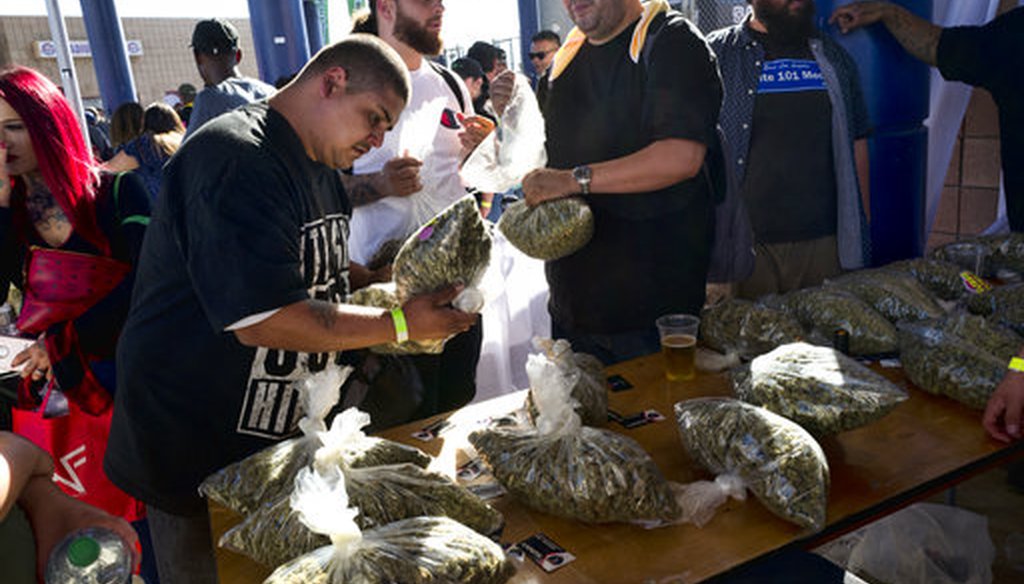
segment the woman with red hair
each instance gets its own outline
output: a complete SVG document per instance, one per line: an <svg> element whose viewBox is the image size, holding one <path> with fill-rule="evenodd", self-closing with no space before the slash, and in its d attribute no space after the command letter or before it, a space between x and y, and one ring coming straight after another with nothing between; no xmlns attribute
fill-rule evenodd
<svg viewBox="0 0 1024 584"><path fill-rule="evenodd" d="M23 301L17 324L20 332L36 341L12 360L12 367L23 369L14 429L51 451L58 462L63 456L60 433L81 432L101 435L101 448L105 448L115 383L113 362L117 340L128 312L134 269L149 216L149 197L142 181L130 173L122 175L101 172L83 138L78 121L59 89L40 73L22 66L0 70L0 298L6 297L10 283L22 290ZM89 484L106 481L102 471L102 452L91 452L87 464L95 468L75 466L70 481L59 481L68 493L134 522L145 514L141 505L109 484ZM54 409L70 412L59 417L60 426L51 415ZM82 436L87 443L97 436ZM70 402L61 408L62 397Z"/></svg>

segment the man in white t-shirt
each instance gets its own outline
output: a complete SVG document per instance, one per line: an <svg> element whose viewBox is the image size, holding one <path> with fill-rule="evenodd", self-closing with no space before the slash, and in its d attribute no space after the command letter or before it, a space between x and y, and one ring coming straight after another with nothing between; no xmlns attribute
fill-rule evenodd
<svg viewBox="0 0 1024 584"><path fill-rule="evenodd" d="M437 213L467 193L458 172L461 164L486 135L491 125L475 116L470 94L460 76L426 58L440 54L442 46L440 34L444 9L442 0L371 0L369 13L358 19L353 30L376 35L397 51L409 69L412 85L411 98L393 130L387 134L383 143L358 159L351 174L343 177L347 194L354 208L349 245L353 266L353 287L376 278L381 274L367 275L359 266L379 267L380 261L371 261L384 244L392 240L403 240ZM478 325L449 341L442 356L424 355L413 357L424 384L423 402L415 417L423 417L459 407L472 400L475 393L475 371L483 332Z"/></svg>

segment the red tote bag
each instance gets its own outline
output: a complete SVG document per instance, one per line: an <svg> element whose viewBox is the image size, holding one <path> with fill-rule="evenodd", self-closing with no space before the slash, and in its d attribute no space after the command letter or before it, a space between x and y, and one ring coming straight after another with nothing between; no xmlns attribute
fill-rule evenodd
<svg viewBox="0 0 1024 584"><path fill-rule="evenodd" d="M145 516L144 505L112 484L103 472L103 461L109 436L112 408L108 408L99 415L92 415L80 409L72 400L68 400L69 414L57 417L45 418L43 413L51 396L53 384L50 384L38 409L32 410L16 407L12 408L12 423L14 432L28 439L52 455L55 467L54 480L62 490L70 496L100 508L129 522L141 519Z"/></svg>

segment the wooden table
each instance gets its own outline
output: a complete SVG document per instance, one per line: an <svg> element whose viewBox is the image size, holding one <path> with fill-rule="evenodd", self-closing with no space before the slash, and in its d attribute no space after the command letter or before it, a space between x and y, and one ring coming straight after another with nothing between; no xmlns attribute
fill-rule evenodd
<svg viewBox="0 0 1024 584"><path fill-rule="evenodd" d="M506 495L491 502L507 519L501 542L516 542L542 531L576 556L576 561L548 575L528 560L520 564L515 583L696 583L788 546L811 548L988 469L1024 455L1024 441L1008 446L989 439L980 424L980 413L946 398L933 396L911 387L899 369L878 370L909 390L910 398L877 423L822 442L830 466L831 478L827 524L821 532L811 532L775 517L752 496L743 502L731 501L719 508L713 520L701 529L688 524L651 530L628 524L589 525L532 511ZM693 381L670 383L664 380L661 355L652 355L610 367L607 371L620 374L636 387L609 395L609 407L625 415L654 407L668 419L628 431L613 423L606 427L634 437L644 446L669 480L687 482L710 477L691 463L681 445L673 418L673 403L697 396L732 394L726 374L701 375ZM438 457L443 470L463 461L464 433L458 430L463 424L512 411L523 403L524 391L464 407L450 416L455 428L426 444L410 437L430 419L387 430L380 435L415 445ZM238 555L218 549L221 583L238 584L261 581L270 571ZM211 509L215 539L239 518L222 509Z"/></svg>

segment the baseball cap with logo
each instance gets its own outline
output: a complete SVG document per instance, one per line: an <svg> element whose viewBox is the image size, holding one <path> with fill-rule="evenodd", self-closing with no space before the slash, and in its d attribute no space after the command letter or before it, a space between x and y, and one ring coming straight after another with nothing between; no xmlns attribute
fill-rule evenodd
<svg viewBox="0 0 1024 584"><path fill-rule="evenodd" d="M217 55L233 51L237 49L239 37L237 30L230 22L219 18L200 20L195 26L192 37L191 46L195 51L206 54Z"/></svg>

